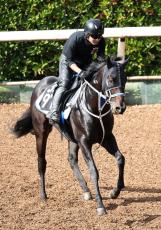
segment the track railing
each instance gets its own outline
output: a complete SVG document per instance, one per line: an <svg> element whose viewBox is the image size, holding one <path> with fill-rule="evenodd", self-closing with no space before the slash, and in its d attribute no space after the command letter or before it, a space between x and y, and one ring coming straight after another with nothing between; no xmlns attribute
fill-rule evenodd
<svg viewBox="0 0 161 230"><path fill-rule="evenodd" d="M1 31L0 34L0 42L15 41L19 41L48 40L64 40L68 39L71 34L76 31L83 30L81 29L61 29L59 30L47 30L19 31ZM110 28L105 28L104 35L102 35L106 38L118 38L118 48L117 55L124 58L125 56L125 38L136 37L161 37L161 26L152 26L148 27L130 27Z"/></svg>

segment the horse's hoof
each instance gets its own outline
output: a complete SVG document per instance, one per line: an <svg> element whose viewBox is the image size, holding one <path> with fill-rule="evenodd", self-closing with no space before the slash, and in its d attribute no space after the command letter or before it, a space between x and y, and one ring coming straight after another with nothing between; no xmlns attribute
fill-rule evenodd
<svg viewBox="0 0 161 230"><path fill-rule="evenodd" d="M45 195L41 195L40 197L41 201L45 202L46 200L47 202L47 198L48 200L46 193Z"/></svg>
<svg viewBox="0 0 161 230"><path fill-rule="evenodd" d="M120 192L120 190L116 188L114 188L111 192L109 196L111 199L115 199L119 196Z"/></svg>
<svg viewBox="0 0 161 230"><path fill-rule="evenodd" d="M84 195L84 200L86 200L87 201L92 199L91 193L89 192L85 192Z"/></svg>
<svg viewBox="0 0 161 230"><path fill-rule="evenodd" d="M97 213L99 216L104 215L107 213L105 208L97 208Z"/></svg>

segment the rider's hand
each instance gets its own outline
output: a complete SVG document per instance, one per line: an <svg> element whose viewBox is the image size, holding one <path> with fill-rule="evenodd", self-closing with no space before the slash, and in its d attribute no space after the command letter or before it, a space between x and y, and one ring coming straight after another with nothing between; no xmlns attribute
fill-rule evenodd
<svg viewBox="0 0 161 230"><path fill-rule="evenodd" d="M82 70L78 73L78 77L82 80L84 80L86 76L86 72Z"/></svg>
<svg viewBox="0 0 161 230"><path fill-rule="evenodd" d="M101 63L106 61L105 57L101 56L98 56L96 60L97 60L98 63Z"/></svg>

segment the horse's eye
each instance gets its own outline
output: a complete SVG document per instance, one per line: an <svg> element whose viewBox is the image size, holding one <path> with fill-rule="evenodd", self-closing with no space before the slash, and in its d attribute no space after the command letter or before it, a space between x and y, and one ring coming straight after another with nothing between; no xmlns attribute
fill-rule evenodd
<svg viewBox="0 0 161 230"><path fill-rule="evenodd" d="M96 79L94 79L94 84L98 84L98 80Z"/></svg>

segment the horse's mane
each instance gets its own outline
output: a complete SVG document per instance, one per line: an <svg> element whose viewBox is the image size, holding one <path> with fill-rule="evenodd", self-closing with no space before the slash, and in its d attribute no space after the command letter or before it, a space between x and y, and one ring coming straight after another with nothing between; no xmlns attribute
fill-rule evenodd
<svg viewBox="0 0 161 230"><path fill-rule="evenodd" d="M102 61L94 61L90 64L86 70L86 75L87 79L91 79L93 75L97 72L98 72L99 69L106 64L106 60L104 59L100 60Z"/></svg>
<svg viewBox="0 0 161 230"><path fill-rule="evenodd" d="M99 59L94 61L90 64L86 70L86 76L89 81L93 79L94 74L99 71L100 68L109 63L109 65L116 65L118 61L122 60L122 57L116 57L114 54L113 56L105 58L101 58L99 61Z"/></svg>

